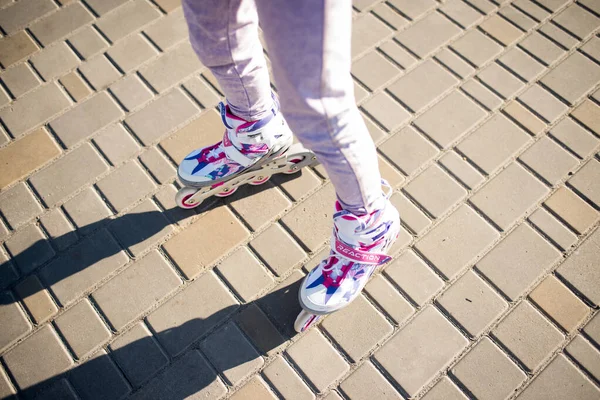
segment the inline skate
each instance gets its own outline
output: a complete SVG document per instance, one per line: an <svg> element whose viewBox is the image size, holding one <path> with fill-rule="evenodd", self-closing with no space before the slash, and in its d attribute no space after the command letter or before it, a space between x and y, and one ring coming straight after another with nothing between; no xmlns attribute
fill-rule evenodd
<svg viewBox="0 0 600 400"><path fill-rule="evenodd" d="M298 143L293 144L292 133L280 112L278 100L273 95L274 105L270 114L261 120L253 121L246 121L232 114L228 106L223 103L219 104L222 121L225 126L225 132L222 141L211 146L195 150L186 156L178 168L178 177L184 186L177 192L175 200L178 206L185 209L196 208L209 196L226 197L232 195L242 184L259 185L264 184L276 173L292 174L307 166L316 162L315 154Z"/></svg>
<svg viewBox="0 0 600 400"><path fill-rule="evenodd" d="M377 267L392 260L386 253L397 238L400 231L400 222L398 212L389 200L391 189L386 181L381 183L389 189L384 195L384 204L382 208L363 216L357 216L341 208L339 202L335 202L334 225L332 234L330 255L309 273L302 282L298 296L302 310L296 319L294 327L297 332L302 333L318 322L322 316L332 313L349 305L360 293Z"/></svg>

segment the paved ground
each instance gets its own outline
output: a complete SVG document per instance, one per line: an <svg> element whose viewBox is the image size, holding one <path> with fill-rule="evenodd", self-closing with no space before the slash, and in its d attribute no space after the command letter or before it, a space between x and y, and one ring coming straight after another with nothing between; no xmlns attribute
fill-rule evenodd
<svg viewBox="0 0 600 400"><path fill-rule="evenodd" d="M355 1L353 64L357 98L378 147L383 174L397 189L392 201L400 208L405 228L395 248L396 259L370 282L364 295L305 335L293 335L292 323L299 309L295 299L299 280L326 252L334 192L320 166L257 188L241 189L233 198L209 202L199 211L182 211L174 207L175 165L191 148L216 142L223 132L215 107L220 98L215 80L196 59L189 44L178 0L19 0L1 0L0 77L0 244L0 351L0 395L57 399L180 398L184 397L254 399L283 398L371 399L396 398L452 399L600 399L600 153L600 39L600 2L596 0L437 1L425 0Z"/></svg>

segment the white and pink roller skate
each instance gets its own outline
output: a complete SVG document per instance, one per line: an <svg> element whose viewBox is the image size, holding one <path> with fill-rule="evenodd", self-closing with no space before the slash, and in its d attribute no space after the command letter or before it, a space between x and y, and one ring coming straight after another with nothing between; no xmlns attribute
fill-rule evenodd
<svg viewBox="0 0 600 400"><path fill-rule="evenodd" d="M280 173L288 174L297 172L303 167L315 162L316 158L314 154L299 144L293 144L292 133L280 112L277 100L274 96L274 106L271 113L265 118L255 121L246 121L232 114L228 106L222 103L218 104L225 129L223 141L211 146L195 150L185 157L178 169L178 178L185 186L176 193L176 202L179 207L188 209L196 207L205 199L211 196L225 197L233 194L239 186L244 184L259 185L268 181L273 174Z"/></svg>
<svg viewBox="0 0 600 400"><path fill-rule="evenodd" d="M333 217L334 227L331 242L332 249L329 257L324 260L306 276L299 291L299 302L303 309L298 316L294 326L297 332L303 332L316 323L321 316L332 313L349 305L360 293L377 267L392 259L385 254L398 236L400 229L399 211L388 201L392 190L388 190L383 208L363 216L357 216L341 208L340 204L336 201L336 211ZM384 180L383 185L390 189Z"/></svg>

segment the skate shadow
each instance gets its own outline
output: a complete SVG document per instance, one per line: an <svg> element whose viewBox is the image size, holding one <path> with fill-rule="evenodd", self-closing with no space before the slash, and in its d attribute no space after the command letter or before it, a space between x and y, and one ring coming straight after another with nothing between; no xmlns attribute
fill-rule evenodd
<svg viewBox="0 0 600 400"><path fill-rule="evenodd" d="M38 240L26 248L12 255L12 259L0 263L0 291L13 289L26 277L36 273L44 287L51 289L62 281L73 277L91 267L98 267L103 261L110 264L112 258L117 257L126 258L121 250L127 250L134 255L144 250L144 244L160 239L176 224L184 224L189 218L208 213L214 209L258 194L274 187L274 183L269 182L256 186L243 185L232 196L225 198L212 197L205 200L197 209L185 210L174 206L163 211L138 211L137 207L125 214L116 218L108 218L80 227L75 231L50 239ZM34 294L41 289L38 285L21 285L19 294L23 298ZM297 179L303 174L299 173L277 177L277 185ZM16 302L14 295L0 295L0 305ZM202 224L201 218L193 223ZM58 250L66 244L65 249ZM156 207L140 207L150 209ZM0 349L4 345L0 341Z"/></svg>
<svg viewBox="0 0 600 400"><path fill-rule="evenodd" d="M24 399L117 399L121 398L150 399L221 398L226 392L225 385L235 385L262 365L262 357L275 353L294 335L293 322L300 309L297 299L297 293L301 280L297 278L292 282L286 283L260 298L245 304L226 307L205 318L190 319L177 326L147 335L120 347L109 345L110 356L102 351L98 355L76 365L69 370L47 378L33 385L19 388L18 397ZM194 290L194 286L189 286L186 290ZM153 324L147 323L151 331ZM139 325L135 329L142 330ZM10 396L3 399L16 398Z"/></svg>

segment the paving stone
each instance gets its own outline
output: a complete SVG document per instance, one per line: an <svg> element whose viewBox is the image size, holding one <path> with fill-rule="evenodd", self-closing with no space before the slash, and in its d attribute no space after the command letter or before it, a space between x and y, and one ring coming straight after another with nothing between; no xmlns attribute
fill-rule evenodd
<svg viewBox="0 0 600 400"><path fill-rule="evenodd" d="M549 74L545 75L542 81L546 86L557 93L571 104L575 103L600 81L600 67L579 53L575 52L568 57L552 70Z"/></svg>
<svg viewBox="0 0 600 400"><path fill-rule="evenodd" d="M392 30L379 20L373 14L367 14L352 21L352 42L351 52L353 57L358 56L366 50L372 48L377 43L381 41L392 33Z"/></svg>
<svg viewBox="0 0 600 400"><path fill-rule="evenodd" d="M439 9L441 11L464 28L469 28L481 20L483 17L477 10L470 6L466 3L460 0L451 0L444 3Z"/></svg>
<svg viewBox="0 0 600 400"><path fill-rule="evenodd" d="M254 231L258 231L265 226L271 221L284 213L292 205L290 201L283 196L271 183L267 183L262 186L253 186L249 185L238 190L238 192L230 197L229 201L234 210L243 218Z"/></svg>
<svg viewBox="0 0 600 400"><path fill-rule="evenodd" d="M102 152L108 159L112 165L117 165L127 160L139 151L140 147L132 137L121 124L113 124L105 129L93 139L95 144L99 147Z"/></svg>
<svg viewBox="0 0 600 400"><path fill-rule="evenodd" d="M505 46L510 45L519 39L524 33L498 14L496 14L486 20L480 25L481 29L501 43Z"/></svg>
<svg viewBox="0 0 600 400"><path fill-rule="evenodd" d="M547 66L552 64L562 56L565 52L564 50L548 39L548 38L537 32L534 32L518 44L518 45Z"/></svg>
<svg viewBox="0 0 600 400"><path fill-rule="evenodd" d="M587 37L591 33L600 26L600 19L593 14L576 4L572 4L565 9L555 17L553 19L554 22L563 27L580 39Z"/></svg>
<svg viewBox="0 0 600 400"><path fill-rule="evenodd" d="M581 158L586 158L595 152L600 142L599 140L579 125L569 118L565 118L552 128L551 134Z"/></svg>
<svg viewBox="0 0 600 400"><path fill-rule="evenodd" d="M15 98L19 97L40 85L40 81L31 69L27 63L21 63L12 68L9 69L2 73L0 77Z"/></svg>
<svg viewBox="0 0 600 400"><path fill-rule="evenodd" d="M32 56L30 60L33 66L41 75L46 81L50 81L62 75L66 72L74 68L79 64L79 60L64 42L60 42L53 45Z"/></svg>
<svg viewBox="0 0 600 400"><path fill-rule="evenodd" d="M597 380L600 376L600 352L596 349L580 335L577 335L570 344L566 348L568 354L572 357Z"/></svg>
<svg viewBox="0 0 600 400"><path fill-rule="evenodd" d="M568 49L572 49L574 47L579 44L579 41L559 27L553 24L546 23L540 27L539 32L543 33L557 42L562 46Z"/></svg>
<svg viewBox="0 0 600 400"><path fill-rule="evenodd" d="M284 398L294 398L300 400L309 399L313 399L316 397L297 374L281 356L278 356L275 360L268 365L263 371L264 376L280 395Z"/></svg>
<svg viewBox="0 0 600 400"><path fill-rule="evenodd" d="M476 259L479 254L499 236L497 232L471 209L466 206L461 206L420 240L415 246L429 261L447 277L451 278Z"/></svg>
<svg viewBox="0 0 600 400"><path fill-rule="evenodd" d="M475 69L469 64L461 58L451 51L446 48L444 48L435 55L435 58L454 73L464 79L472 73ZM460 3L465 4L460 0L455 0L454 3ZM447 2L447 5L453 2Z"/></svg>
<svg viewBox="0 0 600 400"><path fill-rule="evenodd" d="M549 213L542 208L540 208L530 215L528 219L539 229L552 240L560 246L564 250L568 249L577 242L577 236L574 234Z"/></svg>
<svg viewBox="0 0 600 400"><path fill-rule="evenodd" d="M598 280L598 259L597 254L600 247L600 231L596 230L575 252L571 254L557 270L558 274L566 280L596 305L600 304L600 292L597 284Z"/></svg>
<svg viewBox="0 0 600 400"><path fill-rule="evenodd" d="M270 274L261 266L259 262L246 247L241 247L228 257L224 261L218 265L219 272L242 299L247 302L251 301L259 294L274 282Z"/></svg>
<svg viewBox="0 0 600 400"><path fill-rule="evenodd" d="M179 0L157 0L156 3L161 9L167 13L171 12L179 7L181 7L181 1Z"/></svg>
<svg viewBox="0 0 600 400"><path fill-rule="evenodd" d="M484 14L489 14L497 8L497 6L491 2L487 0L471 0L470 3L481 12Z"/></svg>
<svg viewBox="0 0 600 400"><path fill-rule="evenodd" d="M144 145L148 145L157 139L174 130L185 122L193 117L198 111L195 105L177 88L160 97L137 112L129 114L125 121L126 123L140 139ZM188 148L188 152L192 148Z"/></svg>
<svg viewBox="0 0 600 400"><path fill-rule="evenodd" d="M464 275L439 297L437 301L447 312L463 326L468 333L474 337L479 336L489 325L495 321L502 312L508 308L507 303L479 277L471 271L469 271Z"/></svg>
<svg viewBox="0 0 600 400"><path fill-rule="evenodd" d="M77 72L73 71L60 78L59 82L66 90L73 99L77 102L79 102L90 95L92 91L84 82L83 80Z"/></svg>
<svg viewBox="0 0 600 400"><path fill-rule="evenodd" d="M144 313L156 302L175 290L182 283L175 272L157 251L153 251L115 277L93 293L94 299L115 329L120 330L130 322Z"/></svg>
<svg viewBox="0 0 600 400"><path fill-rule="evenodd" d="M563 186L547 199L544 203L552 212L565 222L578 233L581 234L594 224L600 216L600 214L570 190L564 187Z"/></svg>
<svg viewBox="0 0 600 400"><path fill-rule="evenodd" d="M452 372L468 389L476 398L495 399L504 399L509 397L522 382L526 379L526 375L496 346L488 338L484 338L453 368Z"/></svg>
<svg viewBox="0 0 600 400"><path fill-rule="evenodd" d="M417 61L417 59L396 42L391 40L380 45L379 48L382 51L391 59L405 70L409 68L414 65Z"/></svg>
<svg viewBox="0 0 600 400"><path fill-rule="evenodd" d="M398 292L388 281L378 274L372 278L366 286L365 289L369 295L379 306L382 309L398 324L402 324L404 322L413 314L414 310L408 301L401 296Z"/></svg>
<svg viewBox="0 0 600 400"><path fill-rule="evenodd" d="M513 231L506 237L480 261L477 264L477 268L498 288L511 299L516 299L526 291L537 279L541 275L550 268L550 266L560 258L560 253L556 250L529 226L522 224Z"/></svg>
<svg viewBox="0 0 600 400"><path fill-rule="evenodd" d="M136 69L150 59L156 56L158 53L141 34L134 34L123 39L114 44L107 52L108 55L126 74Z"/></svg>
<svg viewBox="0 0 600 400"><path fill-rule="evenodd" d="M519 159L541 176L548 182L552 184L557 184L567 173L575 168L578 164L578 160L563 149L553 141L546 137L543 137L520 156Z"/></svg>
<svg viewBox="0 0 600 400"><path fill-rule="evenodd" d="M61 8L56 12L49 15L36 22L30 26L30 30L36 38L42 45L47 46L53 42L57 41L63 38L79 28L91 22L94 18L90 12L86 10L84 6L78 2L74 2Z"/></svg>
<svg viewBox="0 0 600 400"><path fill-rule="evenodd" d="M18 302L10 292L0 292L0 321L2 321L3 330L0 333L0 351L3 351L13 343L31 331L31 325L25 314L19 306Z"/></svg>
<svg viewBox="0 0 600 400"><path fill-rule="evenodd" d="M342 358L334 349L318 330L313 329L289 347L286 351L290 357L299 368L321 394L332 383L343 376L347 372L349 368Z"/></svg>
<svg viewBox="0 0 600 400"><path fill-rule="evenodd" d="M56 208L40 217L40 221L53 244L58 250L64 250L79 239L73 226L69 223L64 214L60 209Z"/></svg>
<svg viewBox="0 0 600 400"><path fill-rule="evenodd" d="M7 366L13 378L22 390L43 382L46 380L62 373L74 364L56 333L50 325L46 325L30 336L13 349L3 355L3 359ZM43 357L38 356L43 353Z"/></svg>
<svg viewBox="0 0 600 400"><path fill-rule="evenodd" d="M422 19L414 23L408 28L399 33L395 38L419 57L424 58L440 47L441 47L451 40L461 32L460 28L456 27L452 22L439 13L433 12ZM419 7L423 3L418 3Z"/></svg>
<svg viewBox="0 0 600 400"><path fill-rule="evenodd" d="M535 288L530 295L530 298L548 315L568 332L572 333L585 318L589 313L589 308L581 301L565 286L557 279L554 276L550 275Z"/></svg>
<svg viewBox="0 0 600 400"><path fill-rule="evenodd" d="M329 236L332 228L331 222L334 209L334 190L332 184L326 184L320 189L304 201L301 206L295 208L281 219L282 223L311 251L318 249Z"/></svg>
<svg viewBox="0 0 600 400"><path fill-rule="evenodd" d="M70 375L70 379L77 392L84 398L113 399L122 398L129 393L129 386L123 376L105 351L101 349L93 358L74 369Z"/></svg>
<svg viewBox="0 0 600 400"><path fill-rule="evenodd" d="M421 398L427 400L466 400L468 399L452 381L446 377L444 377L432 388Z"/></svg>
<svg viewBox="0 0 600 400"><path fill-rule="evenodd" d="M112 10L120 6L126 2L126 0L90 0L86 3L99 15L103 15Z"/></svg>
<svg viewBox="0 0 600 400"><path fill-rule="evenodd" d="M573 117L579 121L593 132L600 133L600 108L591 101L587 99L577 107L571 114Z"/></svg>
<svg viewBox="0 0 600 400"><path fill-rule="evenodd" d="M168 220L181 226L185 226L198 214L180 208L176 205L175 196L177 192L177 188L171 184L162 185L156 193L155 192L154 198L159 205L164 211L160 212L169 219Z"/></svg>
<svg viewBox="0 0 600 400"><path fill-rule="evenodd" d="M398 10L399 10L413 20L417 19L432 9L436 7L436 2L433 0L427 0L417 3L415 3L409 0L391 0L390 4Z"/></svg>
<svg viewBox="0 0 600 400"><path fill-rule="evenodd" d="M517 47L514 47L499 58L499 62L526 81L531 82L542 73L545 69L543 65Z"/></svg>
<svg viewBox="0 0 600 400"><path fill-rule="evenodd" d="M600 14L600 8L597 3L596 3L592 0L583 0L579 3L582 4L593 11L597 14Z"/></svg>
<svg viewBox="0 0 600 400"><path fill-rule="evenodd" d="M37 225L32 223L22 228L14 234L5 243L6 247L11 254L13 262L17 265L22 273L26 274L32 271L53 257L56 254L49 244L47 240Z"/></svg>
<svg viewBox="0 0 600 400"><path fill-rule="evenodd" d="M294 270L285 280L281 282L266 295L258 299L257 303L277 326L281 333L288 338L295 335L293 325L296 317L301 310L298 300L298 291L300 287L301 281L304 277L303 273L299 270Z"/></svg>
<svg viewBox="0 0 600 400"><path fill-rule="evenodd" d="M321 186L322 182L310 169L305 168L298 174L294 174L290 176L279 174L273 178L275 183L290 197L295 201L299 201L306 197L310 193L311 193L316 189Z"/></svg>
<svg viewBox="0 0 600 400"><path fill-rule="evenodd" d="M486 114L483 110L465 96L458 91L454 91L448 96L436 104L419 117L414 121L415 125L421 129L430 137L443 147L447 148L459 138L467 132L484 118Z"/></svg>
<svg viewBox="0 0 600 400"><path fill-rule="evenodd" d="M385 274L409 296L413 301L419 305L423 305L436 293L442 288L444 284L442 280L426 265L424 261L417 257L413 251L407 251L394 260L385 270Z"/></svg>
<svg viewBox="0 0 600 400"><path fill-rule="evenodd" d="M385 93L382 92L372 96L365 102L361 105L365 110L386 129L391 132L400 126L406 123L410 118L410 113L405 110L404 108Z"/></svg>
<svg viewBox="0 0 600 400"><path fill-rule="evenodd" d="M516 93L523 88L524 83L522 82L496 63L492 63L484 69L477 75L479 79L493 90L505 99L512 97Z"/></svg>
<svg viewBox="0 0 600 400"><path fill-rule="evenodd" d="M530 0L517 0L512 4L517 7L521 10L529 15L537 21L544 21L549 14L546 10Z"/></svg>
<svg viewBox="0 0 600 400"><path fill-rule="evenodd" d="M347 307L337 312L325 319L321 325L328 333L344 350L356 363L362 358L379 342L391 334L393 328L385 319L363 296L359 296Z"/></svg>
<svg viewBox="0 0 600 400"><path fill-rule="evenodd" d="M0 189L3 189L14 182L28 175L32 172L44 165L52 159L60 154L61 150L44 129L39 129L15 141L0 149L0 159L2 159L3 170L0 176Z"/></svg>
<svg viewBox="0 0 600 400"><path fill-rule="evenodd" d="M192 350L176 361L131 398L140 400L144 399L177 398L184 398L190 396L197 396L204 397L208 399L217 399L225 395L227 390L224 384L218 379L217 375L197 350Z"/></svg>
<svg viewBox="0 0 600 400"><path fill-rule="evenodd" d="M4 399L10 399L15 398L12 396L17 393L14 388L8 377L3 369L0 369L0 395Z"/></svg>
<svg viewBox="0 0 600 400"><path fill-rule="evenodd" d="M377 156L378 164L382 179L386 180L390 186L394 189L400 186L405 180L404 176L395 168L381 156L379 155Z"/></svg>
<svg viewBox="0 0 600 400"><path fill-rule="evenodd" d="M238 384L252 374L264 364L263 360L242 333L233 322L229 322L221 328L212 334L202 343L200 347L203 352L211 362L225 377L234 386Z"/></svg>
<svg viewBox="0 0 600 400"><path fill-rule="evenodd" d="M56 9L58 7L49 0L27 0L11 4L10 7L3 8L0 14L0 26L2 26L3 31L10 35L28 25L33 21Z"/></svg>
<svg viewBox="0 0 600 400"><path fill-rule="evenodd" d="M352 74L365 85L370 89L374 90L382 86L400 74L401 74L401 70L395 66L379 53L375 51L372 51L352 64Z"/></svg>
<svg viewBox="0 0 600 400"><path fill-rule="evenodd" d="M40 271L41 280L50 286L53 293L63 306L67 305L126 263L129 259L105 230L100 230L73 247L66 253Z"/></svg>
<svg viewBox="0 0 600 400"><path fill-rule="evenodd" d="M6 68L28 57L39 49L31 37L24 31L21 31L11 36L7 36L0 39L0 62L4 68Z"/></svg>
<svg viewBox="0 0 600 400"><path fill-rule="evenodd" d="M106 222L108 217L112 216L112 212L108 208L93 188L86 188L75 197L68 201L64 205L64 209L74 223L79 228L81 234L85 235L96 230Z"/></svg>
<svg viewBox="0 0 600 400"><path fill-rule="evenodd" d="M164 51L184 40L188 38L188 30L181 7L168 15L158 19L148 27L144 28L144 32L160 49Z"/></svg>
<svg viewBox="0 0 600 400"><path fill-rule="evenodd" d="M105 55L101 54L94 57L85 62L79 67L79 71L84 75L87 80L96 91L104 89L116 81L121 77L120 73Z"/></svg>
<svg viewBox="0 0 600 400"><path fill-rule="evenodd" d="M248 237L248 233L244 227L226 207L221 206L210 211L204 216L196 221L189 227L167 241L164 245L164 249L182 271L188 279L191 279L236 247Z"/></svg>
<svg viewBox="0 0 600 400"><path fill-rule="evenodd" d="M99 316L87 299L85 299L68 309L66 313L60 315L55 321L55 323L61 334L66 340L69 346L78 359L85 358L111 338L111 333L104 324Z"/></svg>
<svg viewBox="0 0 600 400"><path fill-rule="evenodd" d="M271 355L286 342L286 339L281 335L277 329L255 303L251 303L234 318L239 326L253 343L260 353L264 355ZM265 370L268 378L268 372L269 366Z"/></svg>
<svg viewBox="0 0 600 400"><path fill-rule="evenodd" d="M581 47L581 51L585 53L597 61L600 60L600 40L596 37L592 37L585 45Z"/></svg>
<svg viewBox="0 0 600 400"><path fill-rule="evenodd" d="M102 17L97 20L96 25L106 36L110 40L114 42L141 28L153 20L160 16L160 12L150 5L147 1L139 0L134 0L125 4L113 12Z"/></svg>
<svg viewBox="0 0 600 400"><path fill-rule="evenodd" d="M274 400L278 398L271 392L266 384L259 376L255 376L230 397L230 398L234 400L257 399L263 399L267 400L270 399Z"/></svg>
<svg viewBox="0 0 600 400"><path fill-rule="evenodd" d="M575 188L578 192L583 194L587 198L598 206L600 206L600 163L593 159L585 165L568 181L571 186Z"/></svg>
<svg viewBox="0 0 600 400"><path fill-rule="evenodd" d="M390 200L402 216L402 222L418 235L422 234L423 232L431 223L428 217L418 208L404 196L398 193L393 195Z"/></svg>
<svg viewBox="0 0 600 400"><path fill-rule="evenodd" d="M385 3L380 3L373 8L373 12L380 18L397 30L403 28L410 22L401 15L389 5Z"/></svg>
<svg viewBox="0 0 600 400"><path fill-rule="evenodd" d="M451 361L469 342L437 311L432 307L426 307L423 311L379 350L375 353L374 358L409 395L413 396L424 386L432 380L439 370L445 368ZM420 368L414 368L415 363L419 364Z"/></svg>
<svg viewBox="0 0 600 400"><path fill-rule="evenodd" d="M4 191L0 194L0 209L4 217L13 229L15 229L27 222L43 211L41 207L25 183L18 183L17 185L13 186L9 189Z"/></svg>
<svg viewBox="0 0 600 400"><path fill-rule="evenodd" d="M13 283L18 279L18 274L12 264L9 260L8 256L2 251L0 251L0 288L4 289ZM0 346L2 346L2 338L0 335Z"/></svg>
<svg viewBox="0 0 600 400"><path fill-rule="evenodd" d="M234 298L212 272L208 272L195 281L148 316L147 321L166 350L173 356L178 354L237 309L237 303Z"/></svg>
<svg viewBox="0 0 600 400"><path fill-rule="evenodd" d="M556 11L569 1L567 0L540 0L539 3L540 4L544 6L548 9L554 12Z"/></svg>
<svg viewBox="0 0 600 400"><path fill-rule="evenodd" d="M559 354L533 381L522 393L519 397L520 400L530 400L543 398L548 399L573 398L588 399L597 398L600 394L600 390L586 377L566 359L565 355Z"/></svg>
<svg viewBox="0 0 600 400"><path fill-rule="evenodd" d="M111 86L110 90L117 98L120 103L128 110L134 110L151 99L152 99L153 95L149 88L144 84L140 80L136 75L128 75Z"/></svg>
<svg viewBox="0 0 600 400"><path fill-rule="evenodd" d="M540 119L532 113L526 108L516 101L511 101L503 110L519 124L533 134L537 135L545 130L546 124Z"/></svg>
<svg viewBox="0 0 600 400"><path fill-rule="evenodd" d="M143 197L154 189L156 186L149 177L145 174L140 166L133 161L129 161L112 172L97 183L98 187L114 208L119 212L141 197Z"/></svg>
<svg viewBox="0 0 600 400"><path fill-rule="evenodd" d="M159 143L160 145L175 163L180 163L186 155L188 155L192 149L199 148L213 144L222 139L223 125L219 114L214 110L210 110L201 114L199 117L167 137Z"/></svg>
<svg viewBox="0 0 600 400"><path fill-rule="evenodd" d="M340 388L348 398L353 399L369 398L386 399L403 399L393 387L376 369L371 363L365 362L354 372L340 384Z"/></svg>
<svg viewBox="0 0 600 400"><path fill-rule="evenodd" d="M298 244L278 225L274 224L268 228L250 242L250 245L265 262L277 276L283 276L292 268L296 267L306 257L304 252Z"/></svg>
<svg viewBox="0 0 600 400"><path fill-rule="evenodd" d="M51 384L48 386L46 386L36 392L36 389L27 392L27 394L31 393L35 393L34 400L51 400L55 399L72 400L77 400L78 398L73 388L69 383L69 381L65 378L63 378Z"/></svg>
<svg viewBox="0 0 600 400"><path fill-rule="evenodd" d="M548 190L544 185L515 163L511 164L474 195L471 200L475 206L483 212L502 229L505 230L511 225L525 214L543 197L547 194Z"/></svg>
<svg viewBox="0 0 600 400"><path fill-rule="evenodd" d="M485 178L473 167L466 161L466 157L461 157L455 152L447 152L438 162L449 171L452 175L469 188L472 189L479 185Z"/></svg>
<svg viewBox="0 0 600 400"><path fill-rule="evenodd" d="M34 274L19 283L15 288L16 292L22 300L33 319L37 324L41 324L56 313L58 309L49 294L44 288L38 278Z"/></svg>
<svg viewBox="0 0 600 400"><path fill-rule="evenodd" d="M561 343L564 337L558 330L527 302L523 301L494 329L493 334L512 353L518 358L529 371L533 371L537 370L544 360L551 356L552 351Z"/></svg>
<svg viewBox="0 0 600 400"><path fill-rule="evenodd" d="M137 387L168 363L168 359L158 346L146 326L140 322L131 329L119 336L110 344L111 354L132 384Z"/></svg>
<svg viewBox="0 0 600 400"><path fill-rule="evenodd" d="M188 41L186 41L176 47L161 55L159 58L140 69L140 73L150 84L157 92L162 92L186 78L203 67Z"/></svg>
<svg viewBox="0 0 600 400"><path fill-rule="evenodd" d="M521 11L514 7L505 7L499 10L499 14L505 17L509 21L524 31L529 31L536 27L537 23L534 19L531 18Z"/></svg>
<svg viewBox="0 0 600 400"><path fill-rule="evenodd" d="M203 108L208 109L214 106L219 102L220 98L215 92L213 88L212 90L207 83L197 76L194 76L190 79L189 79L183 83L185 90L195 98L197 102L201 104ZM355 93L358 102L358 96L356 92ZM357 86L355 83L355 90Z"/></svg>
<svg viewBox="0 0 600 400"><path fill-rule="evenodd" d="M475 79L470 79L461 86L461 89L486 109L489 110L496 110L502 105L503 101L501 97L493 92L477 80Z"/></svg>
<svg viewBox="0 0 600 400"><path fill-rule="evenodd" d="M440 168L435 164L429 167L408 184L405 188L406 192L422 206L427 211L436 219L446 213L451 207L467 195L467 191L463 188Z"/></svg>
<svg viewBox="0 0 600 400"><path fill-rule="evenodd" d="M160 183L165 183L173 181L176 176L176 169L160 152L156 147L153 147L141 154L139 158L145 168L147 168L151 175Z"/></svg>
<svg viewBox="0 0 600 400"><path fill-rule="evenodd" d="M80 55L85 59L89 59L103 51L109 47L109 45L97 31L91 26L86 26L70 36L68 40Z"/></svg>
<svg viewBox="0 0 600 400"><path fill-rule="evenodd" d="M472 30L451 44L451 48L457 52L470 62L477 67L480 67L498 55L504 49L499 45L479 31L475 30Z"/></svg>
<svg viewBox="0 0 600 400"><path fill-rule="evenodd" d="M380 146L380 151L389 159L406 175L412 175L439 152L435 146L431 144L410 126L404 128L395 134Z"/></svg>
<svg viewBox="0 0 600 400"><path fill-rule="evenodd" d="M340 400L343 398L335 391L333 390L329 392L329 393L327 396L323 397L323 400Z"/></svg>
<svg viewBox="0 0 600 400"><path fill-rule="evenodd" d="M11 106L0 109L0 117L5 125L10 131L15 138L45 122L68 107L71 103L54 82L42 86L14 101Z"/></svg>

